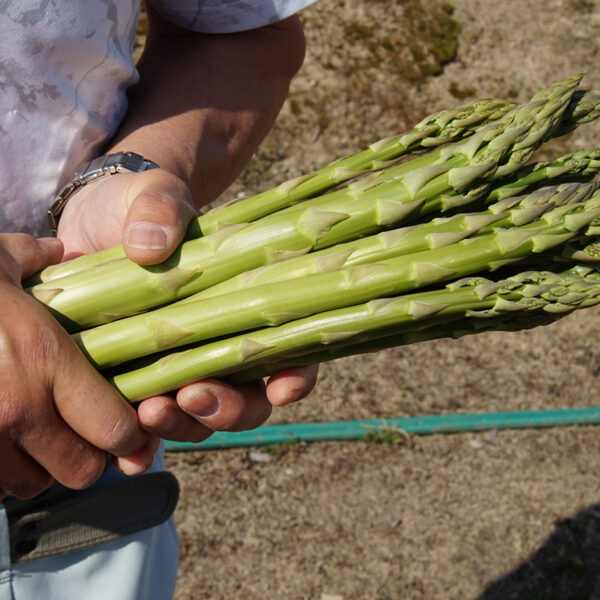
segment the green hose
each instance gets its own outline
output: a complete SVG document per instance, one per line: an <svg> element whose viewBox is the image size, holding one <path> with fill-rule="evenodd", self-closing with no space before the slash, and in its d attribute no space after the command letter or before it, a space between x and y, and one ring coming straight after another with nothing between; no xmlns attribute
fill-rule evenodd
<svg viewBox="0 0 600 600"><path fill-rule="evenodd" d="M371 432L381 432L396 431L418 435L504 429L545 428L559 426L600 424L600 407L526 411L443 415L370 420L263 426L250 431L236 432L217 432L200 444L166 441L166 451L208 450L213 449L268 445L272 444L301 441L327 441L363 438Z"/></svg>

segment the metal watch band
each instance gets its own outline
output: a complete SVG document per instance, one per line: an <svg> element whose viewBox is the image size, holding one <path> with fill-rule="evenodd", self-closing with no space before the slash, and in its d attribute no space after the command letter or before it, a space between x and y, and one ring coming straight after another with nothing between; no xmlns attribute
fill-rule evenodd
<svg viewBox="0 0 600 600"><path fill-rule="evenodd" d="M130 172L137 173L152 169L159 168L159 165L133 152L119 152L97 157L85 164L75 172L72 178L60 191L56 199L47 212L50 226L55 234L60 217L70 197L83 186L105 176L123 172Z"/></svg>

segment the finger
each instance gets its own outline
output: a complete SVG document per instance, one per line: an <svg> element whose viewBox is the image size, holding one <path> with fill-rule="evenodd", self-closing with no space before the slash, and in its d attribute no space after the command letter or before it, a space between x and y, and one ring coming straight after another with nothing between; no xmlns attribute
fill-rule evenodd
<svg viewBox="0 0 600 600"><path fill-rule="evenodd" d="M37 239L25 234L14 233L16 234L0 234L0 247L6 252L4 256L6 260L2 261L4 269L4 274L12 283L17 284L23 279L27 278L40 271L48 265L60 262L63 254L63 244L56 238L45 238Z"/></svg>
<svg viewBox="0 0 600 600"><path fill-rule="evenodd" d="M266 421L271 414L272 406L267 400L262 382L255 382L237 387L212 379L207 379L183 387L178 391L177 398L178 405L190 416L209 428L214 430L241 431L257 427Z"/></svg>
<svg viewBox="0 0 600 600"><path fill-rule="evenodd" d="M298 368L285 371L274 375L269 378L266 388L266 393L267 397L273 406L283 406L299 400L307 396L315 386L318 378L318 365L313 365L308 367Z"/></svg>
<svg viewBox="0 0 600 600"><path fill-rule="evenodd" d="M2 374L1 419L2 429L0 437L0 443L16 445L43 469L66 486L77 489L88 487L102 474L106 463L106 453L79 435L65 421L57 410L61 403L61 397L53 394L47 359L55 355L59 361L71 352L80 360L84 360L70 338L45 314L46 320L41 320L39 330L5 331L3 352L0 361L0 370ZM66 338L66 343L50 350L55 343L52 328L56 328L58 336ZM26 350L19 348L20 340L28 334L31 347ZM32 304L33 315L42 308L25 296L24 301ZM78 375L86 380L86 372L84 368ZM66 402L70 403L74 396L70 395ZM84 410L83 419L89 416ZM60 382L62 373L56 377ZM94 372L88 364L86 368Z"/></svg>
<svg viewBox="0 0 600 600"><path fill-rule="evenodd" d="M50 486L53 480L49 473L45 470L24 452L4 438L0 444L0 452L3 462L0 484L0 497L4 494L10 494L20 499L26 499L31 498L41 493Z"/></svg>
<svg viewBox="0 0 600 600"><path fill-rule="evenodd" d="M43 427L34 426L21 436L20 442L21 448L47 472L52 474L55 479L67 487L74 489L84 489L92 485L102 474L106 466L106 453L98 449L78 435L59 418L48 403L48 409L36 415L43 423ZM47 450L52 447L51 453Z"/></svg>
<svg viewBox="0 0 600 600"><path fill-rule="evenodd" d="M90 366L73 342L60 344L60 353L57 359L58 364L53 375L53 389L56 408L67 424L78 434L94 446L117 456L130 456L141 450L147 444L148 436L139 425L136 412L97 371Z"/></svg>
<svg viewBox="0 0 600 600"><path fill-rule="evenodd" d="M121 457L115 456L113 459L114 466L123 473L127 475L135 475L146 471L152 464L154 456L160 445L160 438L157 436L150 436L143 448L128 456Z"/></svg>
<svg viewBox="0 0 600 600"><path fill-rule="evenodd" d="M174 251L182 239L189 222L197 213L194 207L189 189L181 179L165 171L159 169L146 172L137 176L129 191L133 196L124 225L123 236L123 245L129 258L140 264L157 264L167 259Z"/></svg>
<svg viewBox="0 0 600 600"><path fill-rule="evenodd" d="M142 401L137 408L139 421L144 429L161 438L176 441L198 443L210 437L213 431L183 411L178 405L175 399L169 396L158 396Z"/></svg>

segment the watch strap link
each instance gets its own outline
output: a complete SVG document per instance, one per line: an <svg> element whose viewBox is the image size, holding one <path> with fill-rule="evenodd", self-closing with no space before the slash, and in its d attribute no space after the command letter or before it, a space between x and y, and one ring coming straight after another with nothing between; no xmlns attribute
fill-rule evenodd
<svg viewBox="0 0 600 600"><path fill-rule="evenodd" d="M123 172L130 172L137 173L152 169L159 168L158 164L138 154L131 152L119 152L97 157L86 163L76 171L71 179L60 191L48 211L49 224L55 234L59 219L70 197L82 187L105 176Z"/></svg>

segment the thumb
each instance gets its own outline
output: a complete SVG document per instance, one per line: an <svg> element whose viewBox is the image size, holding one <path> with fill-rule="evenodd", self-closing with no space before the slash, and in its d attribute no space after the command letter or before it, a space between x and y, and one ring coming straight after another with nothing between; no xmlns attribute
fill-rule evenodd
<svg viewBox="0 0 600 600"><path fill-rule="evenodd" d="M163 262L173 253L181 241L190 220L197 215L189 189L180 178L164 170L156 169L138 175L129 192L133 197L128 210L123 229L123 246L128 257L139 264L148 265Z"/></svg>

